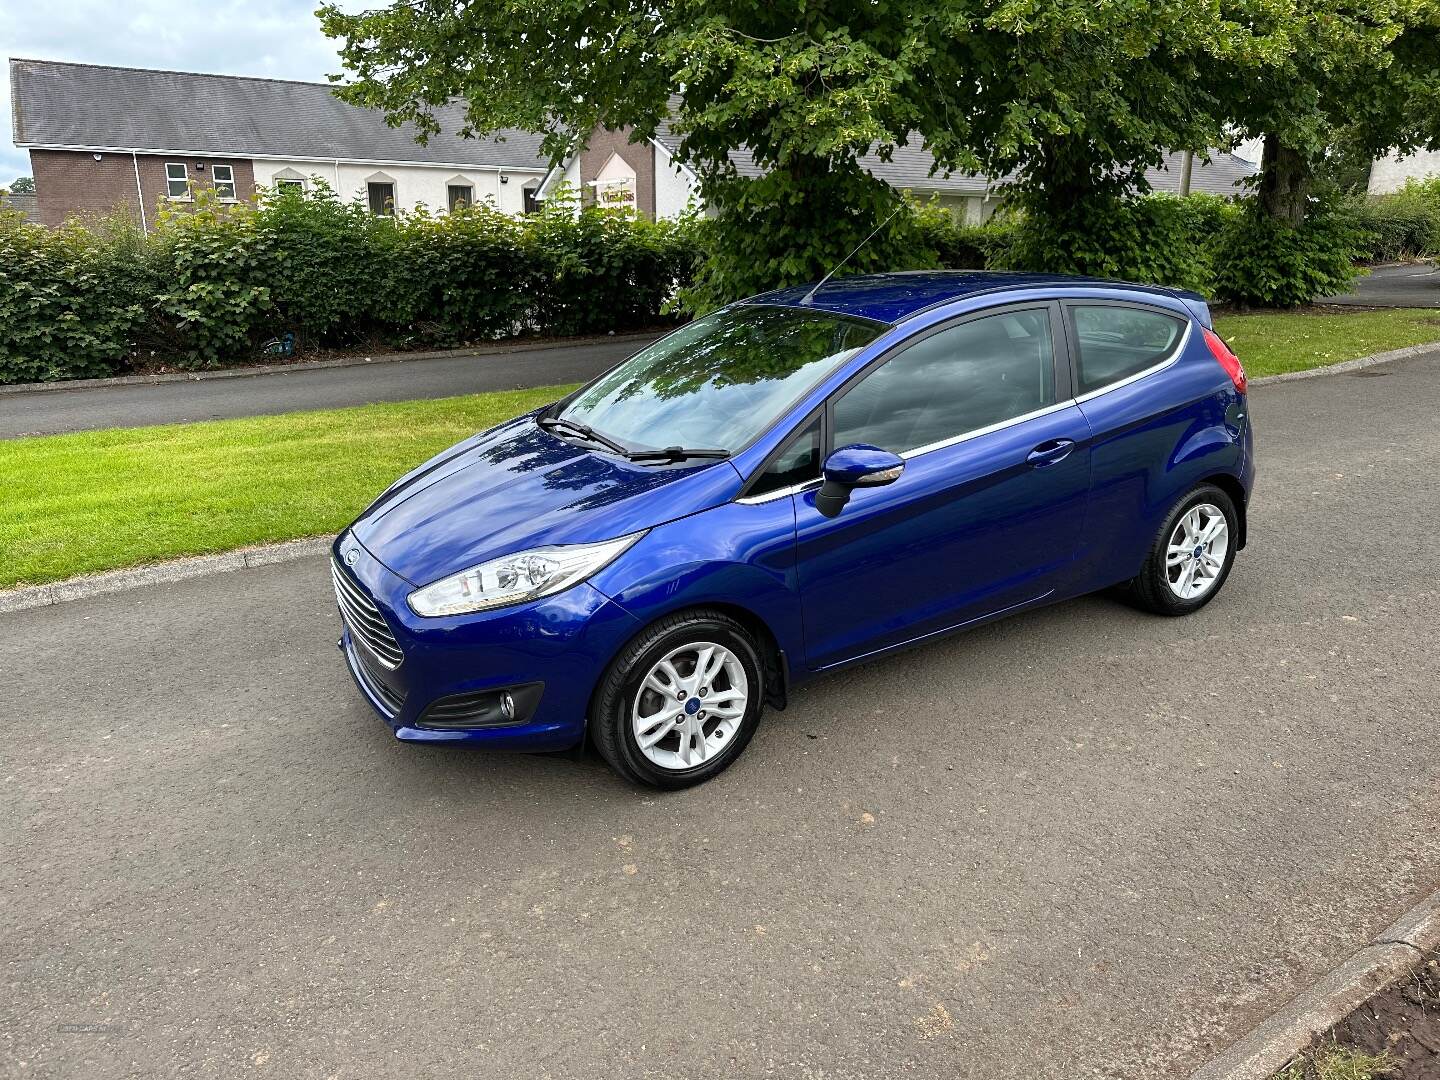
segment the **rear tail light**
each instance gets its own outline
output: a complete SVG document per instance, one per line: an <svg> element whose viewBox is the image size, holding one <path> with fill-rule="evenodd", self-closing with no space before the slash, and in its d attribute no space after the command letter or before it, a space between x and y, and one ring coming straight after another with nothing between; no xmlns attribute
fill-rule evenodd
<svg viewBox="0 0 1440 1080"><path fill-rule="evenodd" d="M1247 377L1239 359L1220 337L1208 328L1201 328L1204 340L1211 353L1228 374L1239 393L1244 394L1247 388Z"/></svg>

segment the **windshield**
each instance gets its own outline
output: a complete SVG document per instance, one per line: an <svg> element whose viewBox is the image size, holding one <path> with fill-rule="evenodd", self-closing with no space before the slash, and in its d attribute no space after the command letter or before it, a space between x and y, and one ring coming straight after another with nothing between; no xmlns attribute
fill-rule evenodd
<svg viewBox="0 0 1440 1080"><path fill-rule="evenodd" d="M823 376L887 329L883 324L822 311L743 304L704 317L648 347L580 392L558 415L561 419L592 428L595 432L633 448L710 448L735 452L748 444Z"/></svg>

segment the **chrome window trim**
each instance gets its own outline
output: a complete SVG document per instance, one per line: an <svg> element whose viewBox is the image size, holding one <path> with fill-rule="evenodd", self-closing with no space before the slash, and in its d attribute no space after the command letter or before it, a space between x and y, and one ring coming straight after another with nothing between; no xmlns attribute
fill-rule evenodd
<svg viewBox="0 0 1440 1080"><path fill-rule="evenodd" d="M1178 362L1186 347L1194 325L1194 320L1186 320L1184 330L1170 353L1155 365L1124 378L1079 395L1073 400L1080 405L1101 395L1123 387L1166 369ZM1076 357L1076 373L1078 378L1080 357ZM1173 313L1167 313L1173 318L1180 318Z"/></svg>
<svg viewBox="0 0 1440 1080"><path fill-rule="evenodd" d="M908 460L1022 423L1060 411L1075 404L1075 399L1067 399L1028 413L966 432L951 438L928 444L903 452L899 455L903 460Z"/></svg>
<svg viewBox="0 0 1440 1080"><path fill-rule="evenodd" d="M819 478L815 478L786 488L778 489L756 496L746 496L735 499L734 503L746 505L759 505L804 492L813 488L818 488L823 481Z"/></svg>

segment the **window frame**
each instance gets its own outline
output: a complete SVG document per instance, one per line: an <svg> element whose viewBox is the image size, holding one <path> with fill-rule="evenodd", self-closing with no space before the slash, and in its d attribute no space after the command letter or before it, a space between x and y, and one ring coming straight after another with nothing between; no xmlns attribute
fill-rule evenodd
<svg viewBox="0 0 1440 1080"><path fill-rule="evenodd" d="M188 163L167 161L165 164L166 198L171 201L185 201L193 198L193 187L190 178L190 169ZM178 182L185 185L184 195L176 195L172 193L171 185ZM171 171L175 166L182 170L182 176L177 179L172 176Z"/></svg>
<svg viewBox="0 0 1440 1080"><path fill-rule="evenodd" d="M272 180L272 189L276 193L286 190L297 189L301 194L305 193L307 189L305 180L292 177L277 177Z"/></svg>
<svg viewBox="0 0 1440 1080"><path fill-rule="evenodd" d="M372 216L395 218L398 202L398 185L393 181L367 180L367 208ZM372 190L376 187L386 187L390 188L388 209L376 210Z"/></svg>
<svg viewBox="0 0 1440 1080"><path fill-rule="evenodd" d="M907 461L1074 405L1074 388L1069 340L1066 336L1060 301L1052 298L1037 298L1029 301L1017 301L972 311L938 323L895 344L849 378L827 398L825 433L830 442L823 444L822 460L834 452L833 439L836 428L834 409L837 402L856 385L887 362L920 342L964 324L1016 312L1045 309L1049 317L1052 349L1053 402L1041 409L960 433L938 441L908 450L897 456Z"/></svg>
<svg viewBox="0 0 1440 1080"><path fill-rule="evenodd" d="M1136 300L1065 298L1060 301L1070 363L1070 376L1072 389L1078 392L1080 385L1080 363L1081 349L1073 309L1083 307L1114 307L1144 311L1165 316L1182 323L1183 328L1172 349L1163 359L1144 369L1075 396L1075 403L1080 404L1158 373L1176 364L1187 349L1195 320L1162 305Z"/></svg>
<svg viewBox="0 0 1440 1080"><path fill-rule="evenodd" d="M212 163L211 170L211 184L220 200L226 202L238 202L238 189L233 163ZM222 182L217 175L218 169L226 169L229 173L229 180ZM230 189L230 195L220 194L222 183Z"/></svg>
<svg viewBox="0 0 1440 1080"><path fill-rule="evenodd" d="M447 184L447 212L452 213L456 210L455 191L466 191L469 195L463 196L465 208L476 206L474 195L475 189L474 184Z"/></svg>

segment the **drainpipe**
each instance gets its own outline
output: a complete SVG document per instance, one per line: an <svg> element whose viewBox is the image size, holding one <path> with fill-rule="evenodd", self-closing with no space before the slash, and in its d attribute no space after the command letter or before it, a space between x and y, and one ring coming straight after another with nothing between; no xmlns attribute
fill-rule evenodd
<svg viewBox="0 0 1440 1080"><path fill-rule="evenodd" d="M343 198L340 188L339 159L335 159L334 164L334 193L336 198L339 199Z"/></svg>
<svg viewBox="0 0 1440 1080"><path fill-rule="evenodd" d="M148 226L138 164L138 155L132 150L132 162L137 192L137 200L139 207L143 234L148 235Z"/></svg>

